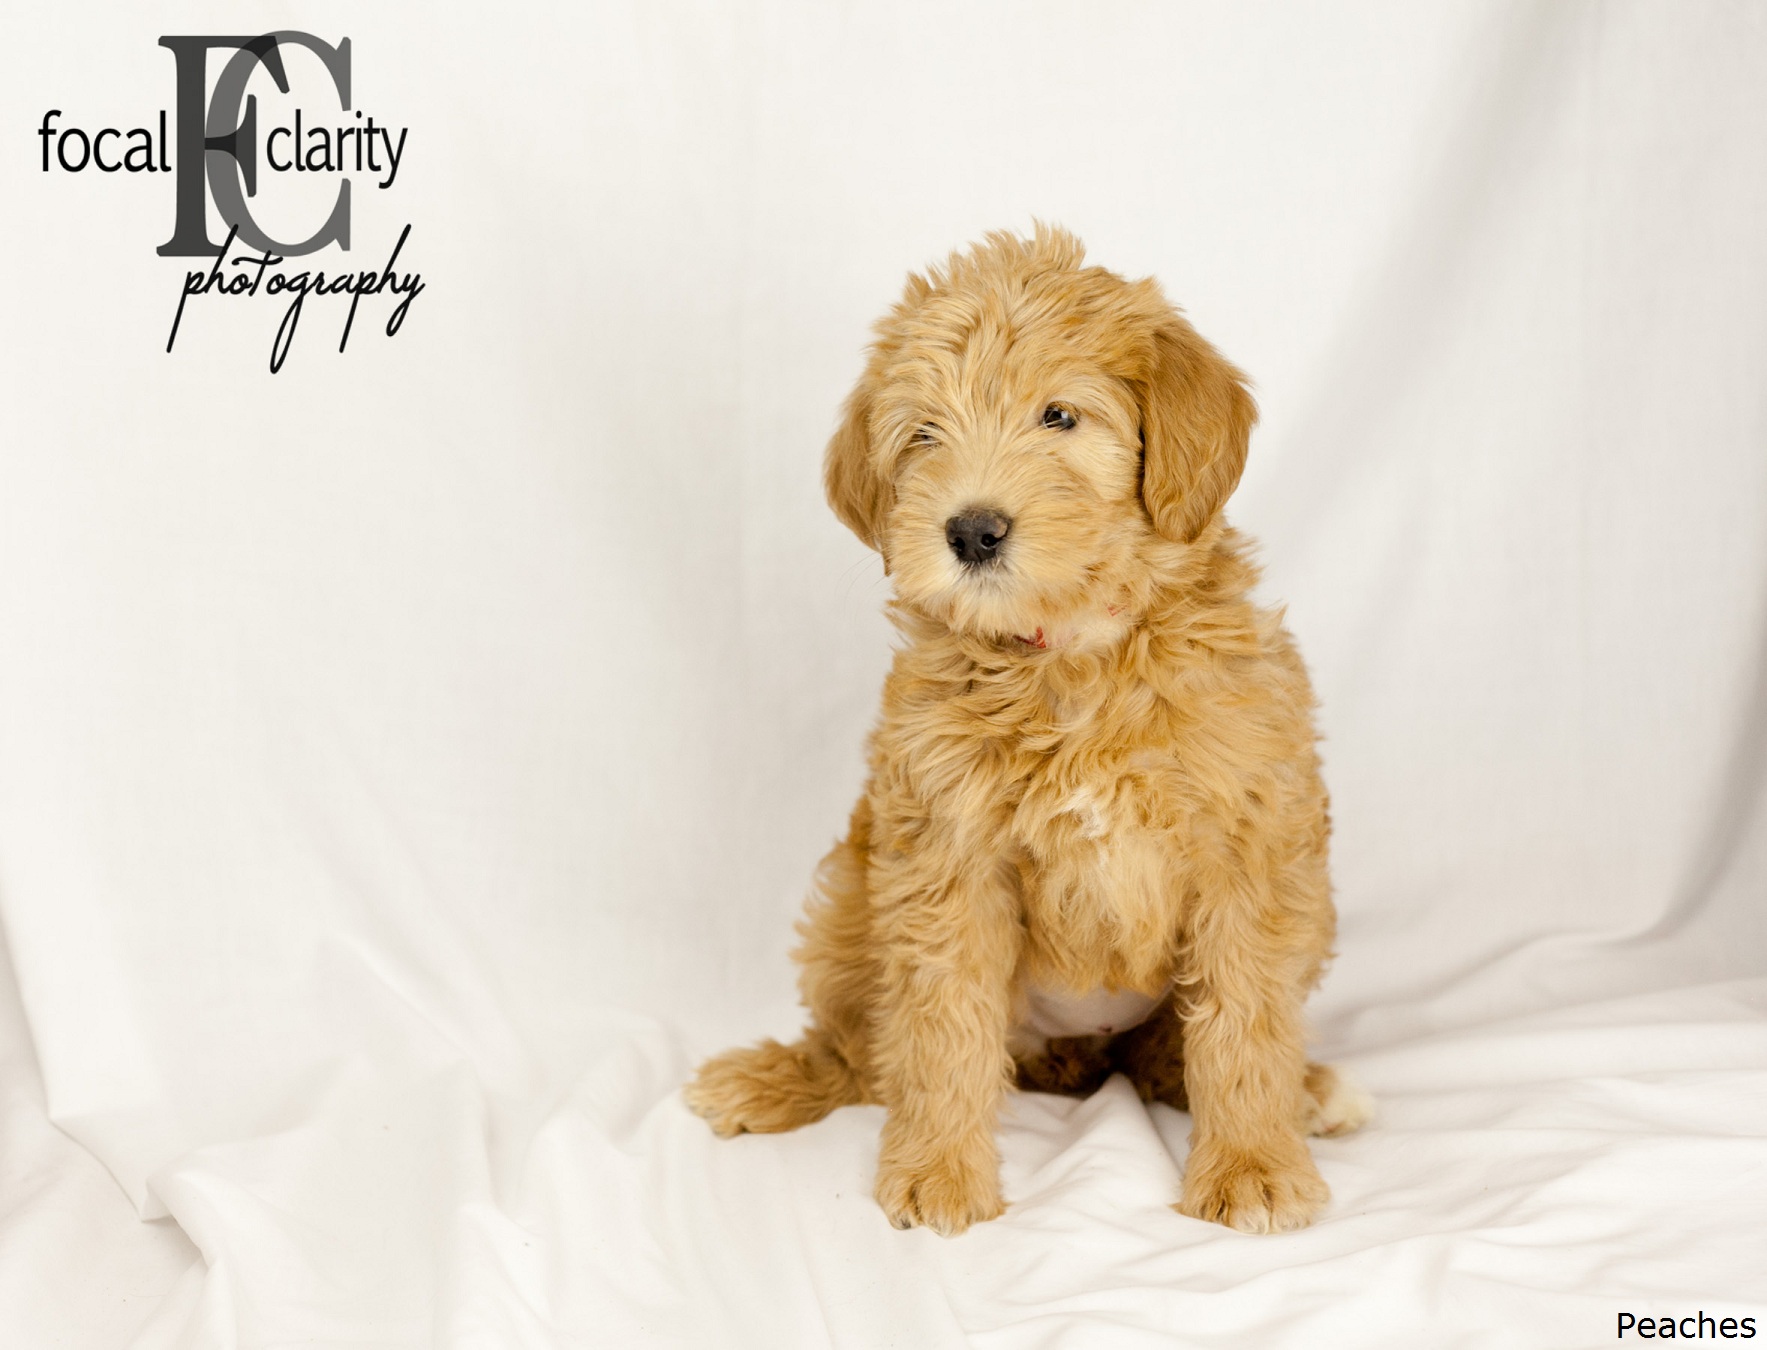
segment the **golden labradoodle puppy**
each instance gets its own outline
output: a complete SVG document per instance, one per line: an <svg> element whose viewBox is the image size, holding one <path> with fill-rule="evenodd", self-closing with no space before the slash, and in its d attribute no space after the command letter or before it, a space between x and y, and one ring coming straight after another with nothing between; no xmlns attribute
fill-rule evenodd
<svg viewBox="0 0 1767 1350"><path fill-rule="evenodd" d="M1328 1198L1305 1137L1353 1129L1368 1116L1366 1098L1305 1054L1302 1004L1333 944L1326 792L1320 779L1308 676L1276 614L1255 606L1246 543L1220 517L1241 474L1256 410L1243 378L1168 302L1157 285L1083 265L1082 245L1063 231L1039 228L1031 241L1001 234L917 277L885 320L826 456L826 491L835 512L881 559L896 588L889 614L902 634L870 747L869 778L844 838L825 859L801 931L802 993L812 1021L801 1041L731 1051L703 1065L686 1099L721 1134L795 1129L851 1102L886 1106L875 1195L892 1222L954 1234L1002 1212L994 1123L1010 1087L1080 1093L1123 1071L1147 1098L1190 1110L1195 1124L1179 1210L1251 1232L1304 1226Z"/></svg>

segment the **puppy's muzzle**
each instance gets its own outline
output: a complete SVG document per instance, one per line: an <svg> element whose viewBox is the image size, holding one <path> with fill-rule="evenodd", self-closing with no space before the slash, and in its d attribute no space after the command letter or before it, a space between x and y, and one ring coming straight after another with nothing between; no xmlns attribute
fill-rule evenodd
<svg viewBox="0 0 1767 1350"><path fill-rule="evenodd" d="M946 524L946 537L948 544L958 561L967 566L977 566L995 560L1011 528L1012 520L996 512L984 508L965 512L948 520Z"/></svg>

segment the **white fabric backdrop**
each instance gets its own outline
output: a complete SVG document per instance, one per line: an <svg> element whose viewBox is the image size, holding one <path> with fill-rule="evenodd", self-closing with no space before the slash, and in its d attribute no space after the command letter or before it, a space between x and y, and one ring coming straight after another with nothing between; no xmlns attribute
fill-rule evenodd
<svg viewBox="0 0 1767 1350"><path fill-rule="evenodd" d="M262 1346L1583 1346L1614 1337L1617 1315L1767 1315L1767 405L1767 16L1755 5L626 4L354 7L315 0L278 22L354 42L356 105L410 134L394 189L357 182L354 266L378 267L402 224L426 286L394 340L368 300L345 355L332 349L342 308L313 301L282 373L263 364L280 306L191 301L172 357L161 350L185 263L152 254L171 227L170 183L41 172L37 124L133 126L173 100L163 33L240 32L237 6L39 7L7 19L0 415L0 905L19 997L0 1002L0 1340L9 1345ZM1343 953L1315 1006L1321 1045L1375 1089L1383 1115L1364 1135L1316 1146L1335 1203L1308 1232L1253 1240L1172 1214L1187 1121L1113 1083L1088 1103L1020 1097L1002 1124L1009 1214L957 1241L890 1230L868 1196L879 1113L855 1108L794 1136L715 1142L674 1093L697 1055L797 1025L786 949L810 869L846 815L888 646L880 569L820 503L818 456L873 319L912 265L1034 216L1067 224L1115 269L1156 276L1259 385L1265 418L1231 516L1256 536L1322 694Z"/></svg>

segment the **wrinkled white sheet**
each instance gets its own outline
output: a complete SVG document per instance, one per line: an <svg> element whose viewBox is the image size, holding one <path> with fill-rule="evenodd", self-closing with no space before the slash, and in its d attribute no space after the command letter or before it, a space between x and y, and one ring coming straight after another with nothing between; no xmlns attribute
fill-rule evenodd
<svg viewBox="0 0 1767 1350"><path fill-rule="evenodd" d="M336 354L337 311L313 308L280 375L263 368L277 310L191 302L173 356L162 351L184 264L153 256L172 219L169 184L41 172L32 130L52 106L71 124L132 126L172 102L167 33L237 32L236 7L18 13L0 56L0 124L12 129L0 224L0 911L17 992L0 997L0 1345L198 1350L267 1346L1586 1346L1614 1339L1618 1315L1767 1317L1767 141L1767 27L1752 5L736 5L628 2L572 6L306 5L290 24L354 42L356 104L410 134L394 188L358 184L353 262L376 266L403 225L427 287L394 340L369 322ZM675 1091L699 1055L796 1026L786 948L809 871L846 816L888 643L880 570L820 504L817 459L866 333L911 264L1033 216L1068 223L1117 269L1155 275L1259 385L1265 417L1232 517L1255 535L1322 694L1343 953L1315 1005L1320 1047L1374 1090L1382 1114L1359 1136L1315 1144L1334 1202L1307 1232L1253 1239L1174 1215L1187 1122L1112 1083L1086 1103L1023 1095L1001 1122L1008 1214L955 1241L889 1229L868 1195L880 1114L853 1108L791 1136L714 1141Z"/></svg>

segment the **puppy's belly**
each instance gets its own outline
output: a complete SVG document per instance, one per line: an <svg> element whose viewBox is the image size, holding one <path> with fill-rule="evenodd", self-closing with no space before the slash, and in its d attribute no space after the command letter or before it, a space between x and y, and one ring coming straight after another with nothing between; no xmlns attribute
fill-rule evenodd
<svg viewBox="0 0 1767 1350"><path fill-rule="evenodd" d="M1114 1034L1141 1025L1169 994L1169 988L1154 994L1102 988L1082 993L1056 987L1033 985L1026 988L1017 1031L1042 1039Z"/></svg>

